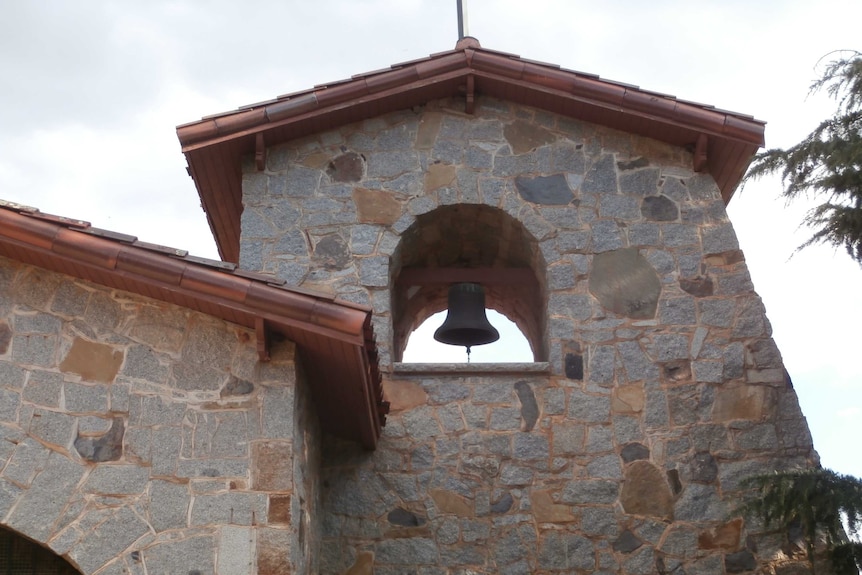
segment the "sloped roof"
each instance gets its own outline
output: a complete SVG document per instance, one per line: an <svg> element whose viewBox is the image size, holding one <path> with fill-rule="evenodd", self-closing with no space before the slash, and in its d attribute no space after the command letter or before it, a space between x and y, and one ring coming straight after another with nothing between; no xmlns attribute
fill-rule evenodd
<svg viewBox="0 0 862 575"><path fill-rule="evenodd" d="M265 356L267 338L278 333L296 343L324 430L344 438L357 441L370 450L376 446L386 412L371 323L371 309L325 295L287 287L283 280L238 269L235 264L190 256L185 251L138 241L135 237L94 228L87 222L43 213L33 208L0 201L0 256L103 285L185 307L255 330L258 336L258 351Z"/></svg>
<svg viewBox="0 0 862 575"><path fill-rule="evenodd" d="M441 98L483 95L511 101L680 146L690 147L706 154L703 168L710 172L721 189L725 202L729 201L757 149L764 144L764 123L751 117L684 100L550 64L531 61L518 56L482 48L474 38L465 38L452 50L312 88L179 126L176 130L221 255L227 261L238 261L241 205L241 158L261 145L269 146Z"/></svg>

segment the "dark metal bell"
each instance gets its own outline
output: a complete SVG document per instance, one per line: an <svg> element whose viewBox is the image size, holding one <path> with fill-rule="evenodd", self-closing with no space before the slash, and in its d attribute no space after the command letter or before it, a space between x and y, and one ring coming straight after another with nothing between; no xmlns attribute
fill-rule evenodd
<svg viewBox="0 0 862 575"><path fill-rule="evenodd" d="M485 313L485 297L484 290L481 285L473 283L460 283L450 286L448 294L448 312L445 321L434 333L434 339L445 344L464 346L468 347L468 355L471 346L491 343L499 339L499 333L489 322Z"/></svg>

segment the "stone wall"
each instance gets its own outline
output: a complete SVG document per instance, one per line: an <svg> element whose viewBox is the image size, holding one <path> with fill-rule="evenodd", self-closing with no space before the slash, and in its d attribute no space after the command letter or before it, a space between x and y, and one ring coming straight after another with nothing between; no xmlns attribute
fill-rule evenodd
<svg viewBox="0 0 862 575"><path fill-rule="evenodd" d="M359 123L268 150L266 170L257 172L250 161L244 166L241 265L278 274L292 284L323 290L373 306L387 393L394 407L376 452L368 454L349 444L327 441L324 447L322 573L689 573L745 572L777 557L778 543L732 514L742 477L778 468L811 465L816 459L809 434L718 191L710 175L694 173L687 150L481 97L474 115L464 114L458 101L445 101ZM519 375L477 372L417 373L397 367L392 325L402 325L392 304L406 234L417 222L454 205L476 206L514 218L529 236L521 243L538 249L527 257L543 291L540 345L549 361L548 373ZM423 229L446 233L445 221ZM418 258L432 267L441 254Z"/></svg>
<svg viewBox="0 0 862 575"><path fill-rule="evenodd" d="M258 363L253 333L195 312L0 259L0 522L72 561L84 573L217 573L222 575L314 572L319 523L309 519L318 506L319 438L305 384L298 377L292 343L274 345L271 363Z"/></svg>

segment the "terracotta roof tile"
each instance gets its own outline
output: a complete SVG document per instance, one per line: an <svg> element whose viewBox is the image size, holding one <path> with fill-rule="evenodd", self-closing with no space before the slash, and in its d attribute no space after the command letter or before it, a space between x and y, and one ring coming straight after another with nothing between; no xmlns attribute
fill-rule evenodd
<svg viewBox="0 0 862 575"><path fill-rule="evenodd" d="M583 121L594 122L680 146L692 146L702 136L708 137L708 149L720 160L706 164L728 202L756 150L763 145L764 123L745 115L681 99L658 92L502 52L481 47L474 38L465 38L453 49L319 86L178 127L177 132L222 257L233 262L238 258L239 213L227 207L240 205L241 185L237 169L225 163L227 158L239 165L242 155L254 151L256 133L264 133L267 146L308 135L310 130L328 129L441 97L462 97L467 77L473 77L476 94L513 100L522 105L539 107L555 113L570 114Z"/></svg>

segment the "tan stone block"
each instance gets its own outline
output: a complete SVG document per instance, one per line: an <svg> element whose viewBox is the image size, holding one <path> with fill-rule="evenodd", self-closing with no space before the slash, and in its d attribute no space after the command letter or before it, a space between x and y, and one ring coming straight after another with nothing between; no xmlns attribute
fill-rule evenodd
<svg viewBox="0 0 862 575"><path fill-rule="evenodd" d="M467 498L452 492L438 489L433 489L429 492L437 507L440 512L452 514L462 517L474 517L473 505Z"/></svg>
<svg viewBox="0 0 862 575"><path fill-rule="evenodd" d="M673 520L673 496L662 471L650 463L642 460L633 463L626 468L620 501L626 513L658 518L664 520Z"/></svg>
<svg viewBox="0 0 862 575"><path fill-rule="evenodd" d="M767 388L750 385L737 385L729 387L721 388L716 395L712 413L713 421L722 422L736 420L758 420L762 418L767 395Z"/></svg>
<svg viewBox="0 0 862 575"><path fill-rule="evenodd" d="M269 499L269 508L267 517L270 524L290 525L291 510L290 512L291 499L291 495L272 495Z"/></svg>
<svg viewBox="0 0 862 575"><path fill-rule="evenodd" d="M432 112L424 114L420 122L416 139L416 149L429 149L433 147L440 129L443 117L441 113Z"/></svg>
<svg viewBox="0 0 862 575"><path fill-rule="evenodd" d="M319 169L324 167L330 162L331 158L329 154L322 152L316 152L305 157L301 162L304 166L315 169Z"/></svg>
<svg viewBox="0 0 862 575"><path fill-rule="evenodd" d="M407 411L427 403L428 398L427 394L420 385L414 382L408 381L384 379L383 385L384 389L384 395L390 403L390 409L392 412Z"/></svg>
<svg viewBox="0 0 862 575"><path fill-rule="evenodd" d="M368 551L358 552L355 563L345 572L345 575L372 575L373 573L374 554Z"/></svg>
<svg viewBox="0 0 862 575"><path fill-rule="evenodd" d="M260 528L257 532L257 542L256 546L257 556L257 575L282 575L292 573L292 567L289 556L291 545L290 531L276 529Z"/></svg>
<svg viewBox="0 0 862 575"><path fill-rule="evenodd" d="M281 441L268 441L266 442L256 442L252 444L252 488L259 491L288 491L292 489L292 459L293 451L291 442Z"/></svg>
<svg viewBox="0 0 862 575"><path fill-rule="evenodd" d="M746 380L750 383L765 383L784 384L785 380L784 371L781 369L772 368L768 369L752 369L746 370Z"/></svg>
<svg viewBox="0 0 862 575"><path fill-rule="evenodd" d="M424 179L424 184L425 192L428 193L442 187L447 186L454 182L456 177L456 170L455 166L447 164L437 163L429 166Z"/></svg>
<svg viewBox="0 0 862 575"><path fill-rule="evenodd" d="M551 491L534 491L530 497L533 516L538 523L563 523L575 521L575 517L570 506L563 504L554 503Z"/></svg>
<svg viewBox="0 0 862 575"><path fill-rule="evenodd" d="M402 206L397 195L390 192L379 190L370 190L362 188L353 188L353 199L357 208L358 220L363 223L392 224L400 218L402 213Z"/></svg>
<svg viewBox="0 0 862 575"><path fill-rule="evenodd" d="M513 154L517 155L526 153L537 147L553 142L556 138L552 133L545 129L523 120L516 120L504 128L504 136L511 147Z"/></svg>
<svg viewBox="0 0 862 575"><path fill-rule="evenodd" d="M643 411L645 403L645 396L642 384L632 384L615 388L612 395L612 411L615 413L639 413Z"/></svg>
<svg viewBox="0 0 862 575"><path fill-rule="evenodd" d="M739 548L743 521L740 517L727 523L700 533L698 539L698 547L701 549L706 549L710 550L719 549L734 551Z"/></svg>
<svg viewBox="0 0 862 575"><path fill-rule="evenodd" d="M71 347L59 367L61 371L68 373L75 373L81 376L84 380L97 382L112 383L123 362L123 353L109 345L85 340L81 338L75 338Z"/></svg>

